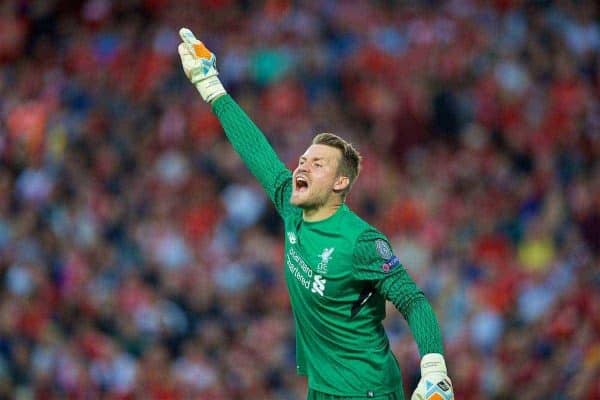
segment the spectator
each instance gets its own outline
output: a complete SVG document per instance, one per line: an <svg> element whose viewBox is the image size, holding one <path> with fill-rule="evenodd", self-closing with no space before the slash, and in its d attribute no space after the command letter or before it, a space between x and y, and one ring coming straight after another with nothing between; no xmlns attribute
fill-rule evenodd
<svg viewBox="0 0 600 400"><path fill-rule="evenodd" d="M441 319L456 396L462 399L599 398L600 323L600 112L600 9L594 1L496 2L373 2L207 1L191 10L188 2L88 0L71 9L61 2L5 1L0 6L0 286L0 397L92 397L170 399L301 399L304 382L295 375L291 315L283 281L281 227L272 209L222 137L218 123L184 81L176 55L177 27L190 25L223 60L221 76L240 103L253 115L288 164L317 131L334 131L352 139L365 156L364 175L348 200L354 209L385 230L411 274L426 291ZM402 358L408 391L418 380L418 356L401 315L391 311L385 323L395 353Z"/></svg>

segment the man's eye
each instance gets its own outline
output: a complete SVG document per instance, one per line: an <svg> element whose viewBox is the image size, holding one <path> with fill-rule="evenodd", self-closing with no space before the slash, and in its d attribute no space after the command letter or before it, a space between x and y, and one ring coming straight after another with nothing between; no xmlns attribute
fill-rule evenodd
<svg viewBox="0 0 600 400"><path fill-rule="evenodd" d="M319 167L319 168L323 166L321 165L323 164L315 163L315 167Z"/></svg>

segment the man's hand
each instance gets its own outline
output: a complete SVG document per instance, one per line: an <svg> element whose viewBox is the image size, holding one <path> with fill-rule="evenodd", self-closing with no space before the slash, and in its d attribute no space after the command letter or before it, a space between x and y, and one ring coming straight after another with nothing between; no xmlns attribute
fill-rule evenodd
<svg viewBox="0 0 600 400"><path fill-rule="evenodd" d="M208 50L201 41L200 42L188 28L181 28L179 32L181 38L184 42L179 44L178 49L184 71L189 80L192 82L200 93L202 97L206 102L210 103L218 97L226 93L226 92L217 76L218 74L216 67L216 56Z"/></svg>
<svg viewBox="0 0 600 400"><path fill-rule="evenodd" d="M453 400L454 396L451 382L448 376L443 355L436 353L430 353L423 356L421 363L421 379L411 397L411 400Z"/></svg>

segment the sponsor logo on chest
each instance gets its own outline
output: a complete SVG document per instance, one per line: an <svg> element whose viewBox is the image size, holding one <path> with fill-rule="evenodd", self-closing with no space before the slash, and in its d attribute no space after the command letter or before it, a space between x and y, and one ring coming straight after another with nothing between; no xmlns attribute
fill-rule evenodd
<svg viewBox="0 0 600 400"><path fill-rule="evenodd" d="M320 256L321 261L315 271L306 263L301 255L293 247L289 247L286 259L287 267L292 276L299 284L312 293L324 296L326 281L322 274L324 274L327 270L327 265L335 248L325 248ZM290 235L288 231L288 238L291 244Z"/></svg>
<svg viewBox="0 0 600 400"><path fill-rule="evenodd" d="M326 281L321 275L315 275L311 291L312 293L316 293L323 297L324 293Z"/></svg>

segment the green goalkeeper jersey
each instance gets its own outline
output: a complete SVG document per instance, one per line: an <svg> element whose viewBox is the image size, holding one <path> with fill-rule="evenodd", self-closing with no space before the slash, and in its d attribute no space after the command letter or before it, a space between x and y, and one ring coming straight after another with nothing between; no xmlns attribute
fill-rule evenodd
<svg viewBox="0 0 600 400"><path fill-rule="evenodd" d="M391 300L408 322L421 354L443 352L438 323L429 304L394 254L386 237L360 218L344 204L326 220L308 222L303 220L301 209L290 204L292 185L292 174L279 159L263 135L230 96L226 95L213 102L213 110L219 119L232 145L261 184L274 204L285 223L285 248L284 263L286 280L296 327L296 356L298 373L307 375L309 388L325 393L341 396L373 397L396 391L402 385L399 365L392 352L382 324L385 313L385 300Z"/></svg>

